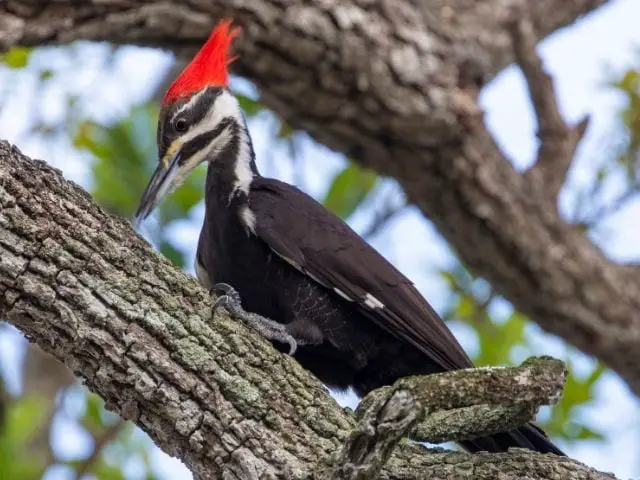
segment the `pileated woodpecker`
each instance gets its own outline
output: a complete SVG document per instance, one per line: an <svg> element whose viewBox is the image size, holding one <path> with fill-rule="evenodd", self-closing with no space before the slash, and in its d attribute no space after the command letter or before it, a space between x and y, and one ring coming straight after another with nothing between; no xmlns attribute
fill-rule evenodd
<svg viewBox="0 0 640 480"><path fill-rule="evenodd" d="M191 170L203 162L208 163L205 198L206 213L197 249L196 270L199 280L205 287L223 290L222 300L231 313L257 330L282 350L287 346L296 359L328 386L340 389L351 387L361 396L379 387L392 384L397 378L472 367L472 363L445 324L409 280L343 222L302 191L278 180L262 177L256 167L251 139L238 102L227 88L230 44L239 31L226 20L219 23L204 46L170 87L164 98L157 133L159 164L144 194L136 216L139 221L145 218L167 193L178 187ZM462 442L469 451L503 451L512 446L563 455L538 427L529 424L513 431Z"/></svg>

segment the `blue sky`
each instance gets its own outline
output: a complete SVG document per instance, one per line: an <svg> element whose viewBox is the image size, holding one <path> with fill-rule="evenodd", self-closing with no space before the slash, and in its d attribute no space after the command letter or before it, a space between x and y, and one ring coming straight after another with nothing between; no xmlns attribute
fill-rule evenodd
<svg viewBox="0 0 640 480"><path fill-rule="evenodd" d="M570 212L575 189L589 180L608 135L615 131L614 115L623 100L605 85L626 68L640 65L640 2L636 0L616 0L608 7L553 36L544 43L540 50L548 70L554 75L562 111L572 123L588 113L592 119L589 131L570 174L562 199L563 210ZM164 69L170 65L172 56L152 49L124 48L107 71L102 63L107 47L79 45L79 52L88 51L93 55L83 55L81 69L73 57L40 55L36 60L40 65L53 64L63 77L57 84L35 97L32 77L27 72L11 85L0 83L4 106L0 112L0 136L18 144L25 153L48 160L62 170L67 177L86 185L88 177L88 156L73 152L66 139L44 142L24 135L32 119L24 106L36 101L44 105L43 116L53 122L64 114L63 92L91 92L91 102L85 102L82 108L98 119L106 120L126 114L130 105L144 100ZM609 375L599 383L598 398L594 406L584 409L580 414L614 434L608 444L582 444L567 451L570 455L602 470L613 471L621 478L640 478L640 405L615 375ZM440 312L447 304L447 289L434 272L451 264L451 254L431 225L414 209L409 209L390 223L386 232L373 240L374 245L412 279ZM519 69L510 66L486 88L481 99L489 126L519 169L533 162L536 147L534 118ZM611 258L618 260L640 259L636 230L640 224L640 200L607 221L594 237ZM327 179L343 165L342 157L308 141L302 150L305 185L312 194L321 194L327 187ZM251 128L260 164L272 150L268 122L252 122ZM61 449L81 453L87 450L86 440L66 426L58 429L54 438ZM202 211L197 211L190 222L184 222L173 233L185 250L192 253ZM14 365L17 352L15 335L0 337L0 355L6 367ZM157 453L158 469L174 473L166 478L191 478L179 462ZM560 341L532 330L532 335L540 352L562 352ZM456 333L466 348L473 349L475 344L462 328L455 328ZM278 168L277 175L286 180L293 180L291 168L284 164ZM576 357L579 365L588 365L590 361L581 355ZM353 397L340 397L342 403L353 403ZM66 478L64 472L57 472L52 478ZM7 75L0 75L0 82L6 79Z"/></svg>

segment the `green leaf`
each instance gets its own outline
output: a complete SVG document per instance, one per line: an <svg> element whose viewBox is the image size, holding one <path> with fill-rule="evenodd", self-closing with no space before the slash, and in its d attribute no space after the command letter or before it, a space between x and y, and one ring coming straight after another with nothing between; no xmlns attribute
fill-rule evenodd
<svg viewBox="0 0 640 480"><path fill-rule="evenodd" d="M527 344L525 336L526 318L521 314L517 312L513 312L505 323L500 323L488 321L471 323L471 325L477 332L480 345L479 354L475 361L478 366L489 365L504 365L511 364L511 353L515 346Z"/></svg>
<svg viewBox="0 0 640 480"><path fill-rule="evenodd" d="M265 109L263 105L259 102L248 97L242 94L234 93L240 105L246 116L253 117L257 115Z"/></svg>
<svg viewBox="0 0 640 480"><path fill-rule="evenodd" d="M595 398L595 387L605 370L604 366L599 364L594 367L588 375L583 378L577 377L570 361L565 360L569 372L562 397L558 403L552 407L550 420L540 425L551 435L573 441L582 439L597 440L604 440L604 434L574 419L574 413L579 408L587 405Z"/></svg>
<svg viewBox="0 0 640 480"><path fill-rule="evenodd" d="M41 81L45 81L53 77L54 76L54 72L52 70L46 69L41 71L39 77Z"/></svg>
<svg viewBox="0 0 640 480"><path fill-rule="evenodd" d="M325 207L343 219L348 218L365 199L373 189L378 181L378 177L375 172L362 168L352 163L335 176L328 192L323 202Z"/></svg>
<svg viewBox="0 0 640 480"><path fill-rule="evenodd" d="M24 68L28 64L29 58L33 50L34 49L23 47L13 47L7 52L2 56L2 62L10 68L15 69L20 69Z"/></svg>
<svg viewBox="0 0 640 480"><path fill-rule="evenodd" d="M276 136L277 138L284 139L290 138L294 134L294 130L287 122L283 121L282 121L280 125L280 127Z"/></svg>
<svg viewBox="0 0 640 480"><path fill-rule="evenodd" d="M160 252L171 261L180 268L184 268L185 261L182 253L169 243L165 241L162 241L159 248Z"/></svg>
<svg viewBox="0 0 640 480"><path fill-rule="evenodd" d="M633 92L637 87L640 83L640 75L638 71L634 69L629 69L623 76L619 81L613 82L613 86L622 91L627 92Z"/></svg>
<svg viewBox="0 0 640 480"><path fill-rule="evenodd" d="M86 394L86 406L85 413L81 421L81 424L90 431L95 432L103 431L104 425L103 411L104 409L104 401L97 395L87 391Z"/></svg>
<svg viewBox="0 0 640 480"><path fill-rule="evenodd" d="M4 426L0 431L0 458L1 478L9 478L17 480L36 480L41 478L46 459L28 454L26 446L41 429L47 416L47 402L41 396L35 396L23 397L10 403L7 409Z"/></svg>
<svg viewBox="0 0 640 480"><path fill-rule="evenodd" d="M20 456L9 459L9 463L2 464L0 472L0 478L15 480L41 480L45 464L44 459L37 459L24 455L18 455Z"/></svg>
<svg viewBox="0 0 640 480"><path fill-rule="evenodd" d="M181 186L164 200L158 208L160 213L159 218L161 225L165 225L177 219L186 217L192 208L202 201L204 197L204 188L206 176L206 168L203 166L197 168L189 175Z"/></svg>
<svg viewBox="0 0 640 480"><path fill-rule="evenodd" d="M124 216L130 216L135 210L141 194L145 187L149 177L153 161L153 151L149 151L139 146L131 122L127 121L108 127L86 122L80 126L74 140L75 147L86 149L93 154L96 158L92 166L94 184L91 192L95 200L111 213Z"/></svg>
<svg viewBox="0 0 640 480"><path fill-rule="evenodd" d="M102 458L99 462L91 468L91 472L95 475L98 480L126 480L126 477L120 465L113 465L107 462Z"/></svg>
<svg viewBox="0 0 640 480"><path fill-rule="evenodd" d="M577 440L597 440L601 441L605 439L605 435L592 429L589 427L581 424L578 428L576 433L574 437Z"/></svg>
<svg viewBox="0 0 640 480"><path fill-rule="evenodd" d="M13 442L17 445L24 445L38 432L43 424L47 414L47 402L42 398L38 396L31 396L22 398L11 405L8 411L5 430L8 432Z"/></svg>
<svg viewBox="0 0 640 480"><path fill-rule="evenodd" d="M475 320L474 315L478 311L478 307L477 303L474 298L470 295L466 294L461 294L457 307L455 311L456 316L461 320Z"/></svg>

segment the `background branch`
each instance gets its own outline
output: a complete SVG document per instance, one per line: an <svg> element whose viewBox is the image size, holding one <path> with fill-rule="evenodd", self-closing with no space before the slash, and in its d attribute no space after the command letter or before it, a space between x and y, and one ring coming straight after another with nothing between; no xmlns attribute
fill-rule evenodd
<svg viewBox="0 0 640 480"><path fill-rule="evenodd" d="M106 406L126 419L134 420L164 451L180 457L199 478L218 478L227 475L243 478L302 478L316 471L342 445L355 425L355 420L333 401L324 388L291 358L280 354L254 333L220 313L211 319L209 293L155 252L124 221L103 213L78 186L63 180L57 170L18 154L5 142L0 142L0 314L84 379L87 386L105 399ZM500 469L504 478L568 478L608 478L574 461L530 452L516 454L516 463L510 462L511 455L484 456L427 450L403 444L398 447L382 471L381 478L477 478Z"/></svg>
<svg viewBox="0 0 640 480"><path fill-rule="evenodd" d="M525 175L528 181L537 182L542 191L547 192L551 200L555 203L558 194L565 181L566 175L574 157L578 145L588 127L588 117L584 119L573 128L568 127L561 115L555 93L552 79L545 71L541 60L535 50L537 41L532 23L526 18L516 17L509 26L513 41L515 57L517 62L521 68L528 85L538 124L538 135L540 142L536 163Z"/></svg>
<svg viewBox="0 0 640 480"><path fill-rule="evenodd" d="M127 423L124 420L120 419L113 424L106 428L104 432L101 435L94 439L95 444L93 449L89 456L85 460L80 463L76 469L75 475L75 479L79 480L87 473L91 472L91 470L100 458L100 456L104 453L104 449L119 435Z"/></svg>

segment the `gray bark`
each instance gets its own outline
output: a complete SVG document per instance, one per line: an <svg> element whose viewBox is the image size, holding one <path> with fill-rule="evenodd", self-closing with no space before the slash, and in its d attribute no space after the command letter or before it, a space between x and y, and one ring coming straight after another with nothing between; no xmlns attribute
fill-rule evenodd
<svg viewBox="0 0 640 480"><path fill-rule="evenodd" d="M560 363L546 358L528 362L517 369L481 369L399 381L396 386L376 392L363 403L361 418L368 423L380 402L402 400L413 415L409 422L400 421L397 428L377 429L378 439L364 449L344 449L347 444L367 429L333 401L321 384L291 358L277 352L268 343L219 311L211 319L210 298L197 282L170 264L139 237L125 220L106 215L78 186L64 180L58 171L41 162L28 159L5 142L0 142L0 315L25 333L26 337L61 360L104 399L108 408L143 428L163 450L182 459L197 476L204 479L319 478L329 469L345 465L338 452L359 451L360 466L373 474L385 465L379 475L383 479L434 478L478 479L487 478L522 479L613 479L570 459L517 450L500 455L478 455L426 449L416 445L400 444L385 464L387 456L400 436L428 414L438 411L482 404L510 405L537 405L557 399L565 373ZM464 422L474 422L473 408L461 413ZM373 478L369 475L348 478Z"/></svg>
<svg viewBox="0 0 640 480"><path fill-rule="evenodd" d="M490 281L494 288L545 329L600 359L619 373L636 393L640 393L640 275L637 270L614 263L578 229L561 218L556 207L556 196L586 123L573 128L565 125L556 110L550 81L544 77L530 47L539 39L609 2L605 0L439 0L421 3L410 0L232 0L179 2L166 0L72 1L0 1L0 50L16 45L37 45L85 39L164 47L183 55L191 54L205 39L215 21L222 15L230 15L245 27L236 44L240 58L233 67L259 86L264 103L294 127L308 131L316 140L401 183L409 199L432 220L470 270ZM516 171L486 129L477 100L480 89L503 68L517 58L527 75L540 125L541 146L537 165L523 175ZM513 30L513 19L527 21Z"/></svg>

